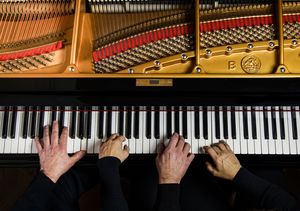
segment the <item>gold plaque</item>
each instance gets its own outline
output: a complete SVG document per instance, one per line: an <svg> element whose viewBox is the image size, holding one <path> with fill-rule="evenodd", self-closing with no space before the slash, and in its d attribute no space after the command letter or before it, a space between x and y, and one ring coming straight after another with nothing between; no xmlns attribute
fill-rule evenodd
<svg viewBox="0 0 300 211"><path fill-rule="evenodd" d="M136 86L140 86L139 87L143 86L158 87L158 86L165 87L172 87L173 85L173 80L171 79L136 79Z"/></svg>
<svg viewBox="0 0 300 211"><path fill-rule="evenodd" d="M241 66L242 68L246 73L253 74L257 73L260 69L261 67L261 62L259 58L253 55L249 55L251 56L247 56L242 59Z"/></svg>

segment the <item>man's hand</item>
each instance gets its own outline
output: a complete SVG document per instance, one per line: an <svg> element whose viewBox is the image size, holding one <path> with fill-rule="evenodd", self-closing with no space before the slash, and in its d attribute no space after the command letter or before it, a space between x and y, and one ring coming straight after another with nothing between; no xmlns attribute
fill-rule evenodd
<svg viewBox="0 0 300 211"><path fill-rule="evenodd" d="M123 136L120 136L116 134L113 134L107 141L102 143L100 146L99 155L99 159L110 156L118 158L121 162L121 163L125 160L126 160L129 155L129 149L127 145L126 144L123 149L122 141L123 142L127 139Z"/></svg>
<svg viewBox="0 0 300 211"><path fill-rule="evenodd" d="M185 174L189 166L194 158L194 155L189 153L190 149L190 145L184 141L183 137L182 137L175 133L170 139L169 143L165 149L163 145L161 145L161 149L156 158L156 165L158 170L159 176L159 184L168 184L175 183L179 184L182 178Z"/></svg>
<svg viewBox="0 0 300 211"><path fill-rule="evenodd" d="M67 152L68 129L66 128L63 129L59 139L59 131L58 122L54 120L53 124L51 137L50 139L49 132L49 127L45 126L42 141L38 138L35 139L36 146L39 156L41 169L47 177L51 179L55 184L60 177L66 172L79 160L85 155L85 151L77 151L74 155L70 157Z"/></svg>
<svg viewBox="0 0 300 211"><path fill-rule="evenodd" d="M232 151L227 143L223 141L220 141L219 143L211 145L210 147L204 147L205 152L208 153L213 160L215 165L210 164L212 163L206 162L206 163L208 171L214 176L225 179L229 180L233 180L236 175L240 169L241 167L240 162Z"/></svg>

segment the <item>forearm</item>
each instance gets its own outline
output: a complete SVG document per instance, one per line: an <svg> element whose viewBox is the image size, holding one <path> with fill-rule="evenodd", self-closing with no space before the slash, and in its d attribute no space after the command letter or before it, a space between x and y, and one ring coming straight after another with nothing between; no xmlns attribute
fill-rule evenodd
<svg viewBox="0 0 300 211"><path fill-rule="evenodd" d="M128 206L126 201L123 195L121 187L119 171L120 160L118 158L112 157L104 157L106 158L99 159L97 165L99 169L100 182L103 196L102 210L107 211L105 210L114 211L126 211L128 210Z"/></svg>
<svg viewBox="0 0 300 211"><path fill-rule="evenodd" d="M157 199L153 211L180 211L179 195L180 191L180 185L178 184L160 184L158 187Z"/></svg>
<svg viewBox="0 0 300 211"><path fill-rule="evenodd" d="M256 207L254 208L263 208L270 209L274 208L289 209L294 209L298 207L296 200L287 192L282 189L278 186L271 183L263 179L256 176L245 168L241 168L236 176L233 181L239 191L246 193L250 197L254 199Z"/></svg>
<svg viewBox="0 0 300 211"><path fill-rule="evenodd" d="M24 211L29 210L41 210L48 206L47 205L49 197L49 195L53 189L55 185L49 178L42 173L39 173L36 177L32 182L25 192L17 201L12 210L20 210Z"/></svg>

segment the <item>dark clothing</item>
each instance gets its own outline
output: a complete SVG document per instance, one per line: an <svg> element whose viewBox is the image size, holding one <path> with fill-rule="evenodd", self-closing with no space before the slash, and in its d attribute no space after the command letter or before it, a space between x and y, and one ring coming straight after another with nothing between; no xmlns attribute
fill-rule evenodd
<svg viewBox="0 0 300 211"><path fill-rule="evenodd" d="M121 189L119 169L120 162L118 158L108 157L97 161L98 170L80 172L76 171L76 169L72 169L61 177L55 185L48 177L46 177L43 173L39 173L25 193L17 202L13 210L79 210L78 201L81 193L87 190L99 181L101 185L103 199L102 200L102 211L128 211L128 207ZM158 185L154 193L153 201L151 208L154 206L154 211L167 211L204 210L228 210L229 208L217 187L210 184L206 187L197 185L199 178L197 174L188 174L183 179L181 185L176 184ZM235 177L233 183L238 194L243 193L245 197L251 198L252 202L253 208L276 208L295 211L300 210L295 199L289 194L277 186L270 183L256 176L243 167ZM146 188L143 186L139 186L140 191L139 198L143 198L148 197L140 193ZM152 181L157 184L157 175L154 174L156 178ZM141 178L141 180L146 180L152 175L147 175L147 178ZM212 187L215 191L205 191ZM135 203L134 198L130 203ZM148 210L139 208L138 210ZM154 197L156 197L155 204Z"/></svg>

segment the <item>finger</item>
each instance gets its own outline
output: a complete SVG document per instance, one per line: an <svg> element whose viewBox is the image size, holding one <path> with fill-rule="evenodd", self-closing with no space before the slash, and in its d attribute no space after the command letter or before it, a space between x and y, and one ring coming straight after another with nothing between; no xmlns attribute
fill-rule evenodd
<svg viewBox="0 0 300 211"><path fill-rule="evenodd" d="M163 153L165 148L164 144L160 143L158 146L157 151L157 153L159 156Z"/></svg>
<svg viewBox="0 0 300 211"><path fill-rule="evenodd" d="M211 163L207 162L205 162L206 166L207 166L207 170L214 176L218 175L217 174L217 170L213 167Z"/></svg>
<svg viewBox="0 0 300 211"><path fill-rule="evenodd" d="M179 140L179 135L176 133L174 133L171 137L167 147L170 148L175 148Z"/></svg>
<svg viewBox="0 0 300 211"><path fill-rule="evenodd" d="M192 162L195 157L195 155L190 153L189 153L187 158L188 158L189 165L191 162Z"/></svg>
<svg viewBox="0 0 300 211"><path fill-rule="evenodd" d="M58 145L59 135L58 121L54 121L53 123L51 135L51 143L49 143L53 146L54 146Z"/></svg>
<svg viewBox="0 0 300 211"><path fill-rule="evenodd" d="M73 165L77 162L83 157L84 157L84 156L86 153L86 151L82 150L80 151L78 151L72 156L70 158L72 165Z"/></svg>
<svg viewBox="0 0 300 211"><path fill-rule="evenodd" d="M49 126L45 126L44 128L43 135L43 141L45 149L48 149L50 145L49 129Z"/></svg>
<svg viewBox="0 0 300 211"><path fill-rule="evenodd" d="M124 142L126 139L124 136L115 136L117 137L113 140L116 141Z"/></svg>
<svg viewBox="0 0 300 211"><path fill-rule="evenodd" d="M180 135L179 140L177 143L176 148L177 148L182 151L184 147L185 141L183 137L181 136Z"/></svg>
<svg viewBox="0 0 300 211"><path fill-rule="evenodd" d="M68 133L68 128L66 127L64 127L61 134L60 138L60 142L61 146L64 150L67 150Z"/></svg>
<svg viewBox="0 0 300 211"><path fill-rule="evenodd" d="M206 153L215 161L216 161L218 156L215 150L213 149L211 148L213 147L204 147Z"/></svg>
<svg viewBox="0 0 300 211"><path fill-rule="evenodd" d="M221 140L220 142L225 146L228 151L232 151L230 147L225 141Z"/></svg>
<svg viewBox="0 0 300 211"><path fill-rule="evenodd" d="M227 149L224 143L224 141L219 141L219 143L215 146L218 146L221 150L222 151L227 151Z"/></svg>
<svg viewBox="0 0 300 211"><path fill-rule="evenodd" d="M184 145L183 152L186 154L188 154L190 150L191 147L189 143L185 143Z"/></svg>
<svg viewBox="0 0 300 211"><path fill-rule="evenodd" d="M42 150L42 147L40 141L38 137L36 137L35 140L36 148L39 154Z"/></svg>
<svg viewBox="0 0 300 211"><path fill-rule="evenodd" d="M216 144L215 144L211 146L214 151L215 149L215 151L219 156L222 152L218 145Z"/></svg>
<svg viewBox="0 0 300 211"><path fill-rule="evenodd" d="M124 147L123 151L127 152L129 155L129 149L128 145L124 145Z"/></svg>
<svg viewBox="0 0 300 211"><path fill-rule="evenodd" d="M108 140L113 140L119 135L117 134L112 134L109 138Z"/></svg>

